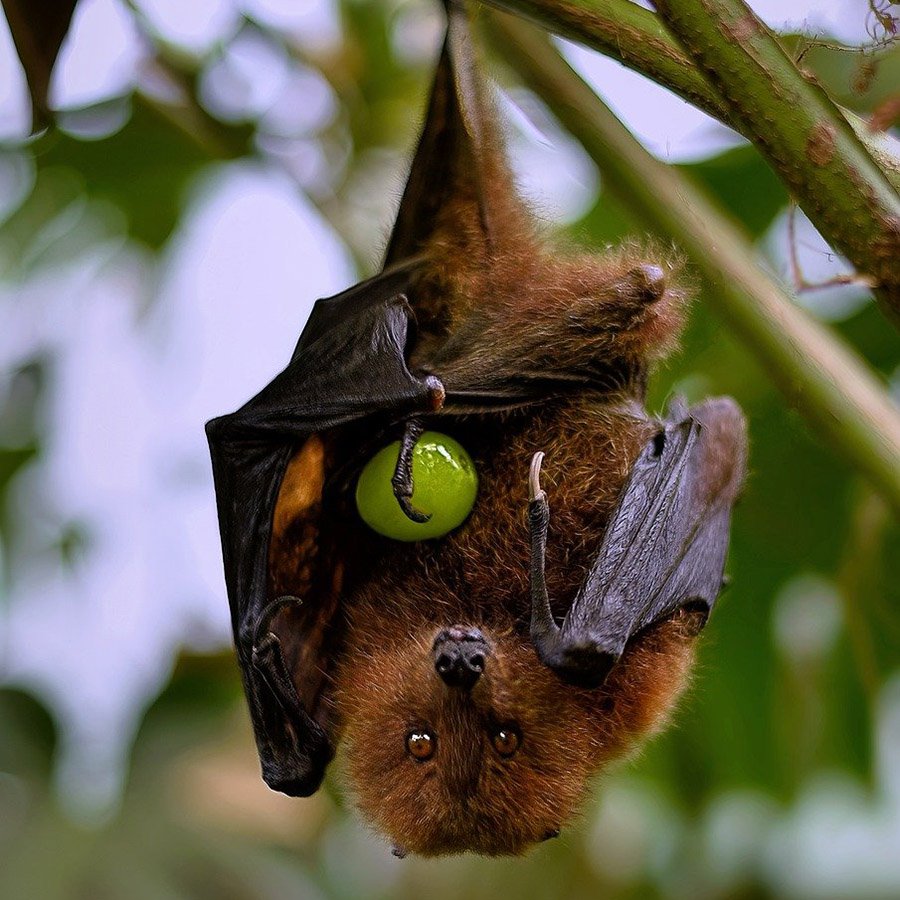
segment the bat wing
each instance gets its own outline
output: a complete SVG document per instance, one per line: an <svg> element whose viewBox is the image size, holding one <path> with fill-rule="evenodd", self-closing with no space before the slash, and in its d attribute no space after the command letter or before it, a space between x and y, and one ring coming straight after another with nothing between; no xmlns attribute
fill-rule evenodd
<svg viewBox="0 0 900 900"><path fill-rule="evenodd" d="M600 684L635 635L684 608L700 609L708 616L721 589L729 537L731 511L744 479L746 467L746 440L744 419L737 405L728 398L717 398L686 410L681 402L674 403L660 431L646 444L633 466L609 524L599 552L561 627L555 625L546 602L546 591L540 588L541 576L533 580L532 636L541 658L569 682L590 686ZM537 497L531 504L532 527L538 529L548 515L545 498Z"/></svg>
<svg viewBox="0 0 900 900"><path fill-rule="evenodd" d="M430 314L416 305L415 280L425 246L454 197L467 196L475 205L487 239L487 209L483 197L483 109L465 9L453 0L447 4L448 30L435 77L427 117L391 237L382 274L337 296L317 303L287 368L240 410L207 423L213 465L226 580L238 657L266 783L291 795L307 795L317 790L332 754L323 689L334 630L331 625L348 563L341 551L338 518L324 486L336 464L328 455L346 456L347 433L341 427L371 418L373 436L392 422L435 410L443 401L443 388L436 376L411 374L406 364L411 347L410 319L415 311L420 330Z"/></svg>
<svg viewBox="0 0 900 900"><path fill-rule="evenodd" d="M274 789L303 797L317 790L333 752L320 699L329 622L340 586L341 561L318 554L326 460L320 435L345 424L381 415L382 423L433 408L440 399L440 384L433 378L418 379L408 371L404 357L410 313L403 294L409 273L402 269L374 278L332 298L317 302L286 369L237 412L211 420L207 428L212 460L227 588L236 647L265 780ZM300 468L300 498L290 536L293 549L292 569L300 574L298 597L279 597L273 589L279 579L271 572L273 519L288 464Z"/></svg>
<svg viewBox="0 0 900 900"><path fill-rule="evenodd" d="M437 227L442 212L450 202L461 197L472 198L477 205L482 231L479 240L489 240L489 203L485 190L485 165L497 158L496 148L491 145L486 135L494 131L484 125L487 106L483 93L485 87L477 70L467 11L458 1L452 0L446 4L447 31L433 81L426 117L385 255L385 267L416 256L431 237Z"/></svg>

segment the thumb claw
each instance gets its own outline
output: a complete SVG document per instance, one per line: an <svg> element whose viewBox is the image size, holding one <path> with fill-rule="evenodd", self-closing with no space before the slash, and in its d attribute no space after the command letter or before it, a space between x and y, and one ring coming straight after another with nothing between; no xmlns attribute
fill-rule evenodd
<svg viewBox="0 0 900 900"><path fill-rule="evenodd" d="M529 496L532 501L539 499L546 494L540 486L540 477L541 465L545 455L542 451L538 451L533 455L530 466L529 477Z"/></svg>

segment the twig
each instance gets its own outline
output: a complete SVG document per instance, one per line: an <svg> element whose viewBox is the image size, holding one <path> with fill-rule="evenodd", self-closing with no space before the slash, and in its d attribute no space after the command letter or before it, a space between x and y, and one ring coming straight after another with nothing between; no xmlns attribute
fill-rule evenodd
<svg viewBox="0 0 900 900"><path fill-rule="evenodd" d="M850 285L858 285L871 289L873 285L870 280L857 274L836 275L829 279L821 282L810 282L805 278L799 260L797 249L799 243L796 236L796 214L798 210L797 204L792 201L789 207L787 223L789 263L791 272L792 284L795 293L801 293L830 287Z"/></svg>

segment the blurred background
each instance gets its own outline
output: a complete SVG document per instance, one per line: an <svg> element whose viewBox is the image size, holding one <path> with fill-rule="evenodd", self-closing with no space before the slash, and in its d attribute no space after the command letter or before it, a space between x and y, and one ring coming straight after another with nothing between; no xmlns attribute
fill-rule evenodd
<svg viewBox="0 0 900 900"><path fill-rule="evenodd" d="M751 477L735 520L729 568L733 580L707 629L696 681L672 728L634 761L602 776L579 824L521 860L396 860L343 804L335 771L319 796L298 802L263 786L232 652L204 420L242 405L286 362L313 301L376 271L419 126L443 23L435 0L80 0L49 94L61 129L30 139L29 94L4 20L0 20L0 898L174 900L183 898L580 897L900 898L900 532L879 498L789 411L763 371L699 298L682 349L654 378L650 405L658 410L671 392L733 394L751 424ZM701 182L756 240L761 264L791 284L787 193L747 142L654 84L589 51L564 44L566 55L651 150ZM543 106L494 61L515 172L540 216L563 239L600 248L637 232L626 208L610 199L592 163ZM751 6L790 40L842 103L865 115L900 85L900 45L866 53L840 49L870 43L873 20L867 0L758 0ZM836 328L900 394L900 343L864 288L852 285L802 291L796 300ZM847 270L800 213L793 242L806 281L819 284Z"/></svg>

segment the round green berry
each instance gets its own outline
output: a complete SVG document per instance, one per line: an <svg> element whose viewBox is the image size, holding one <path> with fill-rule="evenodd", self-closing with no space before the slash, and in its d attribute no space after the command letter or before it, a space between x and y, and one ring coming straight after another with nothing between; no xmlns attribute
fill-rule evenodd
<svg viewBox="0 0 900 900"><path fill-rule="evenodd" d="M408 542L440 537L462 524L473 508L477 492L478 480L473 461L465 449L455 439L437 432L425 431L414 446L412 457L413 495L410 503L417 510L432 517L425 523L416 523L406 516L393 493L391 481L399 455L401 442L397 441L381 449L363 468L356 487L356 504L361 517L373 530L387 537Z"/></svg>

